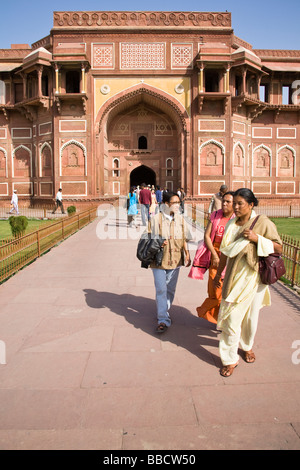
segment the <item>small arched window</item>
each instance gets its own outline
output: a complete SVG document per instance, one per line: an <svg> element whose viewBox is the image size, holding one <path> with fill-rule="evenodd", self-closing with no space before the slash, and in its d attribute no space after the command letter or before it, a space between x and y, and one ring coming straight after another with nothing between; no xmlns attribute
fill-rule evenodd
<svg viewBox="0 0 300 470"><path fill-rule="evenodd" d="M167 169L166 172L166 176L173 176L173 160L172 158L168 158L166 161L166 165Z"/></svg>
<svg viewBox="0 0 300 470"><path fill-rule="evenodd" d="M147 149L147 138L144 136L140 136L138 140L138 149Z"/></svg>
<svg viewBox="0 0 300 470"><path fill-rule="evenodd" d="M120 163L118 158L115 158L113 161L113 177L119 177L120 175Z"/></svg>

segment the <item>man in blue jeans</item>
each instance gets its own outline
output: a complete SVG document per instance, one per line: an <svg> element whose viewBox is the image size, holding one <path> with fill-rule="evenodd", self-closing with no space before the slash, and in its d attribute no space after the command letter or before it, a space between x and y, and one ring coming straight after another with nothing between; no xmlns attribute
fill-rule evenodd
<svg viewBox="0 0 300 470"><path fill-rule="evenodd" d="M141 186L141 190L139 194L139 202L141 209L142 225L146 225L147 224L150 217L149 212L149 208L151 204L151 192L146 186L144 182Z"/></svg>
<svg viewBox="0 0 300 470"><path fill-rule="evenodd" d="M191 262L189 251L187 247L187 242L192 239L190 233L183 217L179 212L180 204L180 200L177 194L172 192L168 192L161 207L161 211L150 219L152 237L156 237L160 235L165 239L163 246L163 256L161 266L156 266L155 262L150 264L153 274L156 293L157 318L158 324L156 331L158 333L163 333L171 324L171 320L169 314L169 310L172 304L174 297L179 274L179 268L185 264L186 267L190 266Z"/></svg>

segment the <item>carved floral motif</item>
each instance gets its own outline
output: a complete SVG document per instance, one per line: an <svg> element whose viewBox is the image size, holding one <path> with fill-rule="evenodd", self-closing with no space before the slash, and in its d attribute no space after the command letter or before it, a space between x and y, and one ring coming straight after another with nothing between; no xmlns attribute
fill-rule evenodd
<svg viewBox="0 0 300 470"><path fill-rule="evenodd" d="M104 27L140 26L146 26L150 27L155 26L193 26L197 27L202 26L231 27L231 13L183 12L102 12L54 12L54 27L95 27L100 26Z"/></svg>

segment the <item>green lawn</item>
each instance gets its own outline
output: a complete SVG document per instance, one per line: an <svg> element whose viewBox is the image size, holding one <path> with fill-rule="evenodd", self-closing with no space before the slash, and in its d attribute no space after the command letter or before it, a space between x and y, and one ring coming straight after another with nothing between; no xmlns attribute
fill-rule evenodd
<svg viewBox="0 0 300 470"><path fill-rule="evenodd" d="M27 234L33 232L46 225L48 225L54 222L54 220L44 220L32 219L28 219L28 226L27 226L25 234ZM1 220L0 223L0 239L4 239L13 237L12 236L11 229L8 220Z"/></svg>
<svg viewBox="0 0 300 470"><path fill-rule="evenodd" d="M289 235L295 238L300 239L300 218L271 218L271 219L275 224L279 233L282 234Z"/></svg>

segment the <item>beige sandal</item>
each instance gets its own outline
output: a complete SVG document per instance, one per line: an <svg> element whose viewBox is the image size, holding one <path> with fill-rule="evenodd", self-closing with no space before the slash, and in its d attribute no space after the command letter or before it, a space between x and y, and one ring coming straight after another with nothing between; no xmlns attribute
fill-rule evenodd
<svg viewBox="0 0 300 470"><path fill-rule="evenodd" d="M244 351L244 356L245 362L250 363L254 363L256 359L256 357L253 351L251 350L249 351Z"/></svg>
<svg viewBox="0 0 300 470"><path fill-rule="evenodd" d="M224 377L228 377L232 375L234 370L238 365L238 363L234 364L225 366L221 369L220 374Z"/></svg>

